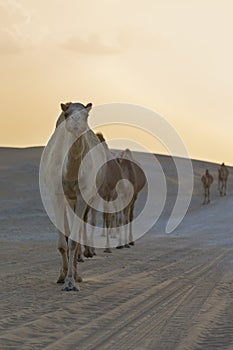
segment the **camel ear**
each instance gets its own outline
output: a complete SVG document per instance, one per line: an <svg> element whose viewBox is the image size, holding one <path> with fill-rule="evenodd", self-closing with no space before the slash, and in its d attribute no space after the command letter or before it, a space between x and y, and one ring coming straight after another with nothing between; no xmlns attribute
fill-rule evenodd
<svg viewBox="0 0 233 350"><path fill-rule="evenodd" d="M68 109L69 105L61 103L60 107L61 105L61 110L64 112Z"/></svg>
<svg viewBox="0 0 233 350"><path fill-rule="evenodd" d="M85 107L85 108L87 111L89 113L92 107L92 103L88 103Z"/></svg>

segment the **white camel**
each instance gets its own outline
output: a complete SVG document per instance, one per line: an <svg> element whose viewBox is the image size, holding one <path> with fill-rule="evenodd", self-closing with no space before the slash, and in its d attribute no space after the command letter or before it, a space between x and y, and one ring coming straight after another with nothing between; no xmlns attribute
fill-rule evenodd
<svg viewBox="0 0 233 350"><path fill-rule="evenodd" d="M106 157L105 151L95 134L90 128L88 124L88 116L92 106L91 102L85 106L80 103L67 103L61 105L62 112L57 121L57 127L48 144L42 157L42 173L50 193L55 216L56 226L58 229L58 249L61 254L62 260L62 265L58 282L64 283L63 290L69 291L78 290L75 284L78 280L77 269L77 258L78 246L77 241L79 241L82 234L84 225L83 220L87 205L90 205L96 196L96 189L100 188L104 180L105 172L105 167L99 168L99 164L104 164ZM90 150L95 149L98 145L96 152L90 152L88 157L85 161L85 167L82 166L84 158ZM98 177L93 181L92 173L98 173ZM76 216L71 214L75 212Z"/></svg>

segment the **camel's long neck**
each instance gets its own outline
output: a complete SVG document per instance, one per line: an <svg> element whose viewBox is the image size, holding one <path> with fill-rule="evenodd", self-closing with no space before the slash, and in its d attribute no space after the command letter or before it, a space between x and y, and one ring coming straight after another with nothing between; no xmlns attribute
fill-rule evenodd
<svg viewBox="0 0 233 350"><path fill-rule="evenodd" d="M82 136L76 141L75 141L68 152L66 163L64 171L63 177L65 181L74 181L78 180L78 173L80 165L82 160L82 156L84 147L83 141L83 137Z"/></svg>

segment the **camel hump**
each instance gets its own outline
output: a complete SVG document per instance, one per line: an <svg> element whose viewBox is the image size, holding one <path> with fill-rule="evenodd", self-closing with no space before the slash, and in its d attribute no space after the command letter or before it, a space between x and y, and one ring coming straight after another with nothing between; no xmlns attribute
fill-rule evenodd
<svg viewBox="0 0 233 350"><path fill-rule="evenodd" d="M106 141L102 133L103 132L97 132L96 135L98 137L99 141L103 143L103 142L107 142Z"/></svg>

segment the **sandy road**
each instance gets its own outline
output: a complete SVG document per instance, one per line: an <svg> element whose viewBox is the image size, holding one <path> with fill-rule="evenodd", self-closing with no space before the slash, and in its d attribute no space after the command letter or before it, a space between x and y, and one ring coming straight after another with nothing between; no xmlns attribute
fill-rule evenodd
<svg viewBox="0 0 233 350"><path fill-rule="evenodd" d="M151 238L141 241L133 248L119 252L115 251L113 255L105 255L100 251L99 256L80 265L84 279L79 293L65 293L60 291L60 287L54 283L57 274L58 264L53 242L45 242L38 244L37 253L32 249L26 254L23 266L17 268L18 260L10 267L5 267L2 273L2 281L7 279L8 283L2 285L2 293L0 329L1 349L143 349L229 349L233 348L232 289L233 285L232 268L232 251L222 247L203 247L199 244L188 243L186 239L162 237L154 240L154 245L148 244ZM21 248L22 257L29 247L29 243L24 243ZM28 263L34 259L29 267ZM51 260L47 259L49 253Z"/></svg>

